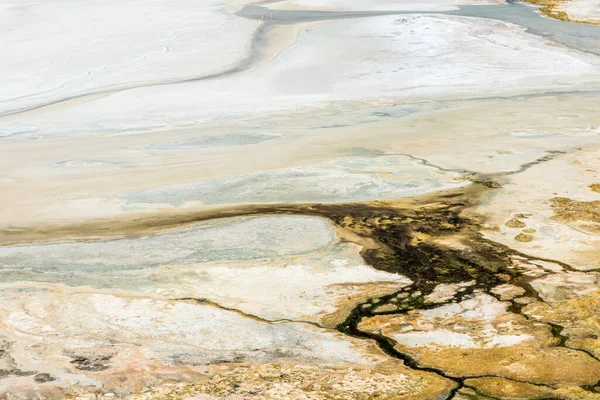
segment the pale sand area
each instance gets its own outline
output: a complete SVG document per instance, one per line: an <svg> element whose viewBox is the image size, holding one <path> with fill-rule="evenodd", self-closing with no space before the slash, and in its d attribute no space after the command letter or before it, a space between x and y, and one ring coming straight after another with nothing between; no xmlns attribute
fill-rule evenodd
<svg viewBox="0 0 600 400"><path fill-rule="evenodd" d="M410 370L399 361L388 358L371 342L351 338L303 323L287 323L273 324L243 316L235 312L193 302L158 300L120 295L81 292L49 286L28 290L25 297L22 290L6 288L0 294L2 301L2 362L10 368L0 387L0 394L12 393L14 398L36 398L36 393L61 399L60 392L75 394L73 387L93 393L96 387L102 393L120 396L138 392L145 386L162 382L194 383L195 388L186 390L186 398L205 393L219 395L211 398L240 398L234 396L251 396L264 399L299 398L326 398L320 396L368 396L374 386L388 398L419 399L436 399L447 395L454 383L433 374ZM319 387L326 381L334 386ZM166 398L164 394L148 398Z"/></svg>
<svg viewBox="0 0 600 400"><path fill-rule="evenodd" d="M600 183L599 163L600 157L600 149L592 147L586 150L582 150L560 156L555 159L532 167L526 171L511 177L501 190L492 192L477 211L489 216L488 223L496 228L485 231L486 237L531 255L561 261L581 270L600 269L600 219L597 214L600 194L592 185Z"/></svg>

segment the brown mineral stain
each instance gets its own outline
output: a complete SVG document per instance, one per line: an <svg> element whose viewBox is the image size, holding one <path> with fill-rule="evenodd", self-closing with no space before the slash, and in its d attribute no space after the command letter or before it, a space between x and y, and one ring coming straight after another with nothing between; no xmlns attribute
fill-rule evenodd
<svg viewBox="0 0 600 400"><path fill-rule="evenodd" d="M579 201L561 197L556 197L551 200L554 211L553 219L561 223L570 223L579 221L600 223L600 200L585 202L587 201Z"/></svg>
<svg viewBox="0 0 600 400"><path fill-rule="evenodd" d="M523 382L515 381L494 377L484 377L465 380L465 386L475 388L479 394L491 396L489 398L497 398L517 400L552 399L575 400L600 400L600 393L595 393L576 386L558 386L555 388L544 386L539 386Z"/></svg>
<svg viewBox="0 0 600 400"><path fill-rule="evenodd" d="M348 364L334 366L300 363L260 364L262 365L240 364L220 365L208 368L206 374L195 379L193 383L187 382L164 384L146 388L139 394L128 396L129 400L180 400L192 398L228 398L243 399L258 398L266 400L293 399L368 400L375 398L382 400L421 400L446 398L453 387L453 382L427 372L411 371L398 360L391 360L372 367ZM93 399L104 400L110 398L96 395ZM88 397L73 396L66 398L74 400Z"/></svg>
<svg viewBox="0 0 600 400"><path fill-rule="evenodd" d="M553 390L547 387L543 387L496 377L487 377L483 378L465 379L465 385L475 388L478 392L488 396L522 400L533 399L543 399L547 398L553 394Z"/></svg>
<svg viewBox="0 0 600 400"><path fill-rule="evenodd" d="M566 327L561 334L567 337L566 343L571 347L586 350L596 357L600 357L600 291L596 291L582 295L573 295L561 300L560 296L566 289L559 291L560 287L557 290L557 299L548 304L544 302L537 302L530 305L525 308L525 313L539 320L549 322Z"/></svg>
<svg viewBox="0 0 600 400"><path fill-rule="evenodd" d="M535 4L541 6L540 11L549 17L560 20L570 22L584 23L587 24L598 25L599 23L595 21L574 19L569 16L565 11L559 10L556 8L562 4L571 0L525 0L530 3Z"/></svg>
<svg viewBox="0 0 600 400"><path fill-rule="evenodd" d="M421 365L444 371L448 376L468 378L474 376L490 375L529 382L534 384L553 385L594 385L600 376L600 362L583 352L562 347L556 347L557 343L549 328L529 321L519 314L508 313L497 317L493 325L505 331L501 334L522 336L525 340L507 346L467 347L452 344L450 336L448 344L417 344L409 345L398 342L395 347L401 353L410 355ZM403 317L394 315L381 315L368 318L360 323L359 330L369 332L378 332L386 337L401 338L406 326L418 327L410 333L414 335L419 332L418 328L423 317L419 312L411 312ZM437 328L441 333L456 329L456 334L467 335L475 340L482 338L485 322L478 320L472 320L453 317Z"/></svg>
<svg viewBox="0 0 600 400"><path fill-rule="evenodd" d="M90 240L108 238L118 238L135 237L183 228L202 221L224 218L265 214L295 214L322 215L328 213L344 216L344 209L348 210L348 214L361 209L412 209L418 207L427 207L440 202L450 202L449 199L454 199L462 205L473 205L480 194L489 188L476 184L468 187L438 192L421 196L404 198L385 202L360 202L348 204L332 204L328 205L293 203L236 205L236 206L168 208L157 211L143 212L132 212L116 218L100 218L72 224L36 226L15 226L0 230L0 246L23 243L50 242L65 240ZM353 217L347 216L348 221ZM358 234L369 233L365 231Z"/></svg>
<svg viewBox="0 0 600 400"><path fill-rule="evenodd" d="M525 228L526 226L526 224L521 221L517 218L512 218L505 223L505 227L506 226L510 228Z"/></svg>
<svg viewBox="0 0 600 400"><path fill-rule="evenodd" d="M600 234L600 225L584 224L583 225L579 225L579 229L594 234Z"/></svg>
<svg viewBox="0 0 600 400"><path fill-rule="evenodd" d="M517 235L516 235L514 239L517 241L522 242L530 242L534 240L534 238L532 235L525 233L522 232Z"/></svg>
<svg viewBox="0 0 600 400"><path fill-rule="evenodd" d="M379 306L372 311L375 313L383 313L396 311L398 310L398 306L391 304L385 304L380 306Z"/></svg>

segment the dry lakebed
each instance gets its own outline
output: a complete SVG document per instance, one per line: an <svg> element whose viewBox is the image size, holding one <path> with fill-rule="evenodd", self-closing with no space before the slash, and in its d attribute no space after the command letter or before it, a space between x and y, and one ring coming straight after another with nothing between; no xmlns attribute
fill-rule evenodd
<svg viewBox="0 0 600 400"><path fill-rule="evenodd" d="M0 65L0 400L145 400L522 400L531 399L600 400L600 3L595 0L370 0L129 0L0 0L0 36L4 51Z"/></svg>

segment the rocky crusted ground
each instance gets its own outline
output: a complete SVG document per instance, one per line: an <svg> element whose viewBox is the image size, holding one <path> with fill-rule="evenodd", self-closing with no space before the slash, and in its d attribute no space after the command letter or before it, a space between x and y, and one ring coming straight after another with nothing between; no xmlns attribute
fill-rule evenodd
<svg viewBox="0 0 600 400"><path fill-rule="evenodd" d="M600 376L598 314L600 276L590 266L580 271L562 261L532 256L485 237L485 232L499 230L477 211L484 200L488 208L508 175L470 176L474 183L467 187L397 202L329 205L279 205L236 211L248 214L268 212L271 216L227 218L178 231L145 238L76 243L38 245L46 264L30 265L31 271L51 266L47 271L71 280L70 263L60 265L65 254L77 255L79 263L90 265L89 289L68 288L61 283L5 283L2 291L4 380L26 393L36 392L87 399L87 386L97 386L103 396L124 395L142 399L175 398L235 399L240 398L388 399L403 398L596 398ZM216 260L221 270L211 285L227 282L225 271L252 271L246 258L272 277L272 286L253 275L235 285L247 293L261 286L265 294L288 282L287 291L244 301L223 288L220 292L203 289L198 278L212 274ZM280 267L272 261L261 266L262 253L305 233L304 228L292 234L296 223L309 224L311 234L324 237L289 247ZM594 206L559 208L551 198L549 204L554 213L548 223L563 225L594 219ZM100 268L115 268L114 280L99 284L90 246L104 246L111 255ZM148 258L156 261L133 274L127 268L129 256L163 246L164 251ZM151 276L153 284L125 294L122 280L141 274L147 286ZM322 301L315 293L317 283L297 279L299 271L310 267L324 287ZM203 252L165 252L172 241L204 246ZM5 265L26 249L30 255L36 244L3 248ZM549 168L564 154L552 154L526 166L524 170ZM511 214L505 229L524 229L525 214ZM209 249L214 244L231 248L225 258ZM247 226L249 240L241 240L235 231ZM278 308L293 298L300 312L294 311L294 303ZM322 312L328 309L337 310L334 318ZM179 383L168 383L176 370ZM365 267L381 272L364 275ZM173 285L184 295L173 297ZM198 261L204 259L215 259L206 265ZM33 295L23 299L24 290Z"/></svg>
<svg viewBox="0 0 600 400"><path fill-rule="evenodd" d="M549 17L567 21L591 24L600 24L600 7L597 2L590 0L526 0L529 2L541 6L540 10Z"/></svg>

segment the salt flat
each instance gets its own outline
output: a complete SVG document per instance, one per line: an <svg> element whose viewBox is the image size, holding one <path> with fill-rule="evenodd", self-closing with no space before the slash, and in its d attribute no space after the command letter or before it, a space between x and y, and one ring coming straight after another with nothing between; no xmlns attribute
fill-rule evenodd
<svg viewBox="0 0 600 400"><path fill-rule="evenodd" d="M86 218L122 213L122 205L116 200L119 195L134 199L134 193L177 184L195 184L205 188L221 184L211 178L226 178L225 183L260 177L282 187L280 181L315 173L324 183L321 189L311 187L310 195L320 200L337 200L328 192L327 178L342 186L371 181L364 176L347 175L341 180L337 165L329 161L347 154L352 147L372 147L374 139L383 142L378 150L386 152L400 139L394 121L389 121L381 138L363 129L352 129L355 124L386 124L386 115L406 118L415 113L425 122L428 99L493 98L501 96L523 96L553 91L591 90L598 87L597 61L595 57L552 44L514 25L487 19L439 15L382 16L280 27L298 35L293 44L280 49L275 58L258 68L214 79L117 91L0 118L7 148L14 146L19 152L7 152L8 173L2 177L17 194L36 191L24 201L36 203L30 207L7 194L5 202L28 211L19 213L26 218ZM162 146L185 145L186 141L219 136L225 132L229 135L265 135L278 138L250 148L237 148L234 142L220 152L208 150L202 154L156 153ZM28 139L50 138L84 134L91 136L78 142L56 141L54 145L18 142ZM388 182L381 182L388 198L417 193L417 191L390 190ZM449 158L454 168L468 169L469 159ZM37 147L43 152L62 152L61 156L37 160ZM593 107L595 98L591 96L578 101L582 108ZM29 152L31 161L25 168L19 164L22 151ZM203 200L199 195L188 195L178 202ZM512 168L533 159L528 155L512 163ZM445 186L414 184L426 191ZM550 105L546 107L573 108L563 101ZM350 199L365 200L379 197L372 193ZM289 201L289 197L274 196L270 201ZM217 196L235 203L235 195ZM352 145L339 140L352 134ZM402 123L402 130L421 131ZM5 221L10 221L15 213L8 211ZM340 187L340 194L354 190ZM301 157L289 152L306 151ZM419 151L429 152L426 146L420 146ZM109 145L113 150L96 150ZM314 124L316 114L322 124ZM406 153L399 144L396 151Z"/></svg>
<svg viewBox="0 0 600 400"><path fill-rule="evenodd" d="M199 3L190 1L174 3L162 0L123 2L118 1L60 2L24 2L8 0L2 2L2 36L5 50L13 56L3 58L0 65L3 72L0 84L3 90L0 95L0 113L13 111L80 95L187 79L221 71L231 66L245 54L249 37L256 28L257 22L235 18L228 13L235 5L212 1ZM219 49L218 57L213 53L215 46Z"/></svg>
<svg viewBox="0 0 600 400"><path fill-rule="evenodd" d="M304 399L319 400L527 398L599 399L600 371L598 335L599 135L600 64L593 38L600 37L600 27L549 20L524 5L485 0L388 1L290 0L257 4L244 1L55 1L19 2L8 0L0 2L0 32L5 56L0 65L0 398L24 399ZM593 15L587 4L574 0L561 5L568 13Z"/></svg>
<svg viewBox="0 0 600 400"><path fill-rule="evenodd" d="M359 254L360 246L340 242L333 227L323 218L303 216L264 216L241 219L226 219L198 225L186 230L138 238L81 243L61 243L0 247L0 273L2 281L13 286L23 282L53 283L128 294L133 296L168 299L196 298L239 310L251 315L270 321L287 320L314 322L333 327L345 319L351 307L377 293L381 295L395 292L412 283L406 277L375 270L364 263Z"/></svg>
<svg viewBox="0 0 600 400"><path fill-rule="evenodd" d="M493 0L471 0L467 1L441 0L422 2L418 2L409 0L395 1L381 1L366 3L354 0L349 1L331 0L287 0L273 3L269 8L276 9L304 9L308 10L313 9L317 10L338 11L363 11L367 10L390 11L443 11L457 9L459 5L499 4L500 2Z"/></svg>
<svg viewBox="0 0 600 400"><path fill-rule="evenodd" d="M25 372L15 368L4 378L3 395L11 392L18 396L30 392L54 390L54 395L67 392L70 386L77 385L103 389L117 395L126 395L150 379L168 382L177 370L187 376L183 383L195 376L198 383L204 381L204 387L197 386L198 393L208 390L219 393L215 383L219 378L228 380L224 391L241 379L240 393L250 392L252 386L272 399L285 392L298 396L304 392L319 395L320 390L270 383L269 379L259 372L254 377L253 364L281 375L285 371L302 371L307 383L319 384L320 379L340 379L335 389L341 396L364 393L363 387L378 379L386 380L387 391L403 393L406 398L417 398L412 395L416 390L427 398L433 399L449 390L452 385L432 374L414 373L399 362L391 363L375 346L307 325L291 323L273 325L243 317L233 312L185 302L171 302L124 298L112 295L55 293L41 292L45 304L23 302L9 292L3 299L4 305L16 300L24 308L5 313L3 343L10 350L2 357L12 365L35 370ZM61 324L55 324L47 320L54 312ZM213 368L221 363L225 368ZM31 376L45 378L35 380Z"/></svg>
<svg viewBox="0 0 600 400"><path fill-rule="evenodd" d="M585 88L598 87L597 59L559 46L554 46L514 25L486 19L452 16L423 16L405 15L334 21L301 31L291 46L281 50L273 60L263 67L247 73L234 74L227 79L213 79L116 91L102 96L85 97L78 101L15 115L0 120L0 127L8 137L38 137L90 133L109 133L183 127L201 123L246 119L251 115L285 110L325 107L331 102L372 100L384 96L391 99L407 98L413 101L433 96L444 98L493 96L541 92L566 86ZM56 124L57 120L61 121L60 130Z"/></svg>
<svg viewBox="0 0 600 400"><path fill-rule="evenodd" d="M554 161L539 165L512 178L510 183L506 185L505 190L490 197L480 211L493 215L489 222L497 224L500 229L486 233L489 237L523 251L541 257L546 257L565 262L580 270L592 270L600 267L598 256L598 237L596 227L599 221L596 217L597 202L600 198L593 185L600 181L597 168L598 158L598 148L579 152L575 155L565 155ZM563 180L560 185L546 179L559 171ZM522 222L516 226L510 223L511 219Z"/></svg>

